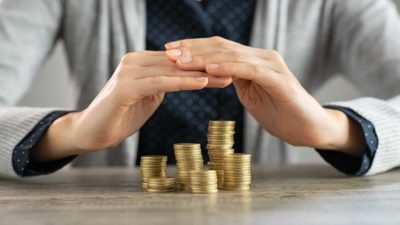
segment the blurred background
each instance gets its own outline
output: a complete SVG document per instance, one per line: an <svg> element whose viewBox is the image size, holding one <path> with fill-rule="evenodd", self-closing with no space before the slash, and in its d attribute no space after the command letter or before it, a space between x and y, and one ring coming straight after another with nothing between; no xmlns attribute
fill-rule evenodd
<svg viewBox="0 0 400 225"><path fill-rule="evenodd" d="M42 68L37 75L32 85L19 104L22 106L55 107L60 107L73 108L76 96L75 95L74 81L70 79L67 62L62 43L58 43L51 55L51 56L44 64ZM315 97L322 103L332 101L337 101L353 99L361 96L360 91L356 88L347 80L339 75L337 75L319 90ZM316 152L310 149L290 146L289 145L287 154L288 158L286 162L294 164L314 163L315 164L325 163ZM400 0L393 0L399 8L400 4ZM341 87L341 91L337 93L337 87Z"/></svg>

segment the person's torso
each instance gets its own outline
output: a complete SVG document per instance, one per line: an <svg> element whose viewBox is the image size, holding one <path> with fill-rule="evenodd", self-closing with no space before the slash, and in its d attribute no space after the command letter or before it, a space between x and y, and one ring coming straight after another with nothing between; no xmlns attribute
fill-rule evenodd
<svg viewBox="0 0 400 225"><path fill-rule="evenodd" d="M80 92L78 98L78 109L86 108L105 84L117 66L122 56L128 52L144 50L146 46L146 12L144 0L87 0L83 1L75 0L66 0L65 5L65 15L62 24L62 37L65 43L70 67ZM311 92L333 74L326 62L330 47L328 35L330 31L330 13L334 0L317 1L307 0L302 1L276 0L263 1L259 0L256 7L256 11L249 44L264 48L274 48L281 52L289 67L305 87ZM253 148L245 141L245 148ZM258 42L254 41L261 36L263 40ZM123 145L120 149L127 149ZM233 23L235 19L228 21ZM247 128L245 132L250 132Z"/></svg>

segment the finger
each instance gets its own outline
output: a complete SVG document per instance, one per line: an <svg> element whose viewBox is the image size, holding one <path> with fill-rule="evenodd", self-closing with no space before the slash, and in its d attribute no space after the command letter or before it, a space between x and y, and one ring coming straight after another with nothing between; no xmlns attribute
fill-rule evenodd
<svg viewBox="0 0 400 225"><path fill-rule="evenodd" d="M176 41L177 42L168 43L165 45L168 54L172 57L174 56L174 50L190 49L191 54L195 55L199 55L206 54L218 51L219 52L227 52L234 48L238 51L238 47L242 45L240 44L220 37L213 37L209 38L203 38L187 39Z"/></svg>
<svg viewBox="0 0 400 225"><path fill-rule="evenodd" d="M229 63L244 63L264 65L271 69L275 71L279 71L280 65L273 61L268 61L252 55L244 54L235 52L233 53L215 53L199 56L195 56L190 58L190 60L182 60L179 57L176 64L179 69L186 70L205 70L206 65L212 64Z"/></svg>
<svg viewBox="0 0 400 225"><path fill-rule="evenodd" d="M211 64L206 66L206 72L211 75L216 76L221 76L238 78L252 81L262 86L266 86L268 87L272 85L276 84L276 80L278 77L276 73L266 67L253 65L244 63L223 63L219 64Z"/></svg>
<svg viewBox="0 0 400 225"><path fill-rule="evenodd" d="M208 77L177 77L157 76L159 77L154 77L143 79L137 80L133 83L132 87L135 91L134 93L138 96L132 96L135 97L143 98L145 97L155 95L160 93L169 92L181 91L186 90L198 90L203 88L207 86L208 81Z"/></svg>
<svg viewBox="0 0 400 225"><path fill-rule="evenodd" d="M207 75L207 73L198 71L192 71L194 72L188 71L181 71L181 72L174 75L175 74L169 74L164 76L171 77L186 77L193 78L202 77L206 77L208 78L208 82L206 87L211 88L223 88L231 84L232 82L232 78L230 77L218 77ZM160 74L149 73L149 76L142 76L135 79L146 79L152 77L162 76L164 74L160 73Z"/></svg>
<svg viewBox="0 0 400 225"><path fill-rule="evenodd" d="M183 39L172 42L166 43L165 46L166 50L177 49L187 47L192 47L195 45L201 45L205 46L211 44L211 43L215 43L219 41L228 40L223 38L215 36L216 37L200 38L195 38Z"/></svg>
<svg viewBox="0 0 400 225"><path fill-rule="evenodd" d="M181 40L166 44L167 53L168 57L171 61L176 61L177 57L180 57L181 55L180 51L184 51L186 48L190 55L194 56L199 55L204 55L217 52L223 52L227 53L238 52L243 54L247 54L259 57L265 59L271 59L280 58L278 53L276 51L272 50L256 48L243 45L220 37L213 37L209 38L205 38L187 39Z"/></svg>
<svg viewBox="0 0 400 225"><path fill-rule="evenodd" d="M178 68L173 64L172 65L166 66L158 66L160 65L150 67L132 66L126 66L122 68L121 74L127 74L132 77L136 79L141 79L160 76L175 77L204 77L208 75L205 72L201 71L187 71L181 70Z"/></svg>
<svg viewBox="0 0 400 225"><path fill-rule="evenodd" d="M172 65L173 63L169 60L165 58L165 52L163 51L143 51L139 52L134 52L125 54L121 60L121 64L128 66L132 65L143 66L164 65Z"/></svg>
<svg viewBox="0 0 400 225"><path fill-rule="evenodd" d="M224 77L208 76L208 83L207 87L210 88L224 88L228 86L232 83L232 78L230 77Z"/></svg>
<svg viewBox="0 0 400 225"><path fill-rule="evenodd" d="M213 87L218 88L222 88L228 86L232 82L230 77L217 77L209 76L206 72L202 71L186 71L178 69L174 64L169 67L163 67L159 66L149 67L125 66L120 73L122 74L126 74L133 77L135 79L144 79L152 77L164 76L171 77L207 77L209 78L208 82L207 87L211 88Z"/></svg>

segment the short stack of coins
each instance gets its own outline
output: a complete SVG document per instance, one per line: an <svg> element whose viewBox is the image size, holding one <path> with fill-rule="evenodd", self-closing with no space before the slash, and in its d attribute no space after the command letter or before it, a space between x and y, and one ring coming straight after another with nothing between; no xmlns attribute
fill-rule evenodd
<svg viewBox="0 0 400 225"><path fill-rule="evenodd" d="M226 155L224 159L224 180L223 189L228 190L241 191L250 189L251 181L251 154L244 154L236 153L234 154Z"/></svg>
<svg viewBox="0 0 400 225"><path fill-rule="evenodd" d="M209 158L210 160L208 164L210 169L216 171L218 179L218 187L222 188L224 181L224 156L228 154L233 154L234 152L233 146L234 146L235 121L210 121L208 129L208 142L207 147Z"/></svg>
<svg viewBox="0 0 400 225"><path fill-rule="evenodd" d="M200 144L194 143L180 143L178 144L174 144L174 151L177 163L176 162L178 173L177 180L178 188L181 189L189 190L190 186L190 176L189 171L203 170L203 159L201 151L201 147Z"/></svg>
<svg viewBox="0 0 400 225"><path fill-rule="evenodd" d="M153 178L149 178L148 180L147 191L150 192L160 193L165 192L172 192L176 191L176 183L175 178L163 177L157 177Z"/></svg>
<svg viewBox="0 0 400 225"><path fill-rule="evenodd" d="M216 193L218 192L217 179L217 174L215 170L192 170L194 171L190 171L190 191L193 193Z"/></svg>
<svg viewBox="0 0 400 225"><path fill-rule="evenodd" d="M151 155L153 156L143 156L141 157L140 166L142 182L142 188L147 191L149 179L152 178L166 178L166 172L167 156Z"/></svg>

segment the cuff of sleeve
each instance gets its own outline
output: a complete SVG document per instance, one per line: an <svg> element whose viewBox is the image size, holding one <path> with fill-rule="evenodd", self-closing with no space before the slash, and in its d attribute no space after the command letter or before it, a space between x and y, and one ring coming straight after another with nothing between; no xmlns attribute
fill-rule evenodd
<svg viewBox="0 0 400 225"><path fill-rule="evenodd" d="M25 172L21 175L22 177L35 176L49 174L57 171L73 161L76 157L77 156L71 156L56 161L43 163L38 163L30 162L26 167Z"/></svg>
<svg viewBox="0 0 400 225"><path fill-rule="evenodd" d="M321 157L330 164L338 170L348 175L359 176L365 175L371 167L378 144L378 138L375 131L373 124L369 121L351 109L346 107L330 105L325 106L325 108L329 108L339 110L346 114L347 116L359 125L362 130L364 135L364 139L367 147L364 153L361 157L356 157L352 156L336 151L329 151L317 150Z"/></svg>
<svg viewBox="0 0 400 225"><path fill-rule="evenodd" d="M17 174L22 177L48 174L56 171L60 169L73 160L76 156L73 156L50 162L40 163L31 162L30 159L31 152L34 147L40 140L52 123L57 119L68 113L68 111L56 111L51 113L45 117L40 121L35 126L14 149L12 159L13 163L13 167L16 173Z"/></svg>

